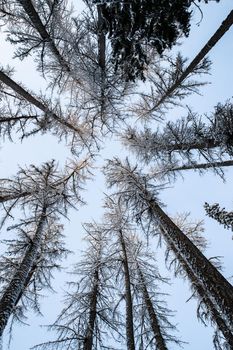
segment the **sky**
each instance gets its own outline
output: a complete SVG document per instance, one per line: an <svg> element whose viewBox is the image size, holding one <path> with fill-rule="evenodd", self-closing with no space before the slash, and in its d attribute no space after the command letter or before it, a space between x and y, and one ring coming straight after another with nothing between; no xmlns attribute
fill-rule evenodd
<svg viewBox="0 0 233 350"><path fill-rule="evenodd" d="M210 172L202 176L191 171L184 175L183 179L178 179L174 185L161 192L161 198L166 206L166 211L172 216L179 212L190 212L193 220L204 220L205 224L204 236L208 241L207 257L221 256L224 267L223 273L228 279L233 275L232 268L232 232L226 230L215 221L205 216L203 206L204 202L213 203L217 202L228 210L232 210L232 187L233 169L227 169L225 182ZM211 75L204 78L210 83L201 89L201 95L193 95L186 99L185 103L201 114L210 113L218 102L224 102L228 99L232 99L233 67L232 55L233 49L233 28L231 28L211 51L209 57L212 62ZM125 154L125 150L114 137L101 153L101 158L97 165L93 181L89 181L84 197L88 204L77 212L73 211L70 214L70 221L65 223L65 234L67 238L67 247L75 252L65 263L67 270L77 260L83 247L82 236L83 232L81 224L92 219L99 219L102 213L101 200L106 189L100 167L104 159L121 154ZM177 277L166 290L170 295L167 299L169 308L177 311L174 321L177 325L182 340L189 343L184 345L184 350L212 350L212 329L199 323L196 318L196 302L192 300L186 303L191 294L188 283ZM64 143L58 143L56 138L49 135L26 140L22 144L18 141L12 142L0 142L0 177L6 177L15 174L18 166L33 163L39 164L53 158L63 163L70 154ZM11 350L28 350L31 346L52 338L41 325L48 324L54 321L56 316L62 308L61 302L65 283L69 278L64 271L56 275L53 285L57 293L48 295L43 301L42 311L44 318L29 314L28 322L30 327L20 325L14 328ZM180 51L191 60L207 41L233 7L233 0L221 0L218 4L212 1L207 5L202 5L203 17L200 23L201 15L196 7L195 11L190 36L181 40L179 46L174 48L173 53ZM35 70L32 58L19 62L12 61L13 51L9 44L4 42L4 34L1 34L0 49L0 60L2 66L9 64L16 67L14 78L35 91L45 90L46 85L38 75ZM163 257L163 248L157 248L156 241L152 241L158 258L160 273L166 276L173 276L164 268ZM168 118L171 119L186 115L185 110L179 109L169 112Z"/></svg>

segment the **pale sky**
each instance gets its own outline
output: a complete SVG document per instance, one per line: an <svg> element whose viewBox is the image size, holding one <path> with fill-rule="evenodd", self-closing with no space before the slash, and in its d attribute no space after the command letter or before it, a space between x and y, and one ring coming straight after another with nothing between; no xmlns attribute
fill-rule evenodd
<svg viewBox="0 0 233 350"><path fill-rule="evenodd" d="M223 274L228 278L233 275L232 266L232 253L233 249L232 232L226 230L215 221L205 216L203 205L205 201L211 204L217 202L228 210L232 210L233 205L232 190L233 169L227 169L226 174L226 182L215 176L210 172L201 177L196 173L190 171L184 174L184 179L177 180L173 187L168 188L161 194L161 198L167 206L166 210L172 217L178 212L191 212L191 216L194 220L205 219L205 230L204 235L210 244L206 253L206 257L221 256L224 266ZM219 102L223 103L228 99L232 99L233 71L233 28L231 28L209 54L212 64L211 75L203 78L211 83L201 89L202 95L195 95L188 98L185 102L195 111L201 114L213 111L213 107ZM15 174L18 164L22 165L34 163L38 164L53 158L63 162L67 157L71 157L69 151L63 143L58 143L56 138L48 134L42 137L38 136L25 140L22 144L18 141L13 143L0 141L0 177L7 177ZM174 321L177 325L182 340L189 343L184 345L184 350L212 350L212 328L206 328L196 320L196 302L192 300L186 303L191 294L189 284L178 278L172 280L174 284L165 290L171 295L167 299L169 308L177 311ZM20 325L14 328L11 350L28 350L31 346L52 338L52 334L47 333L45 329L39 326L53 322L62 307L61 301L65 284L71 277L62 272L57 275L53 285L58 294L50 295L42 301L44 318L29 315L28 322L30 327ZM106 192L103 179L97 168L95 181L88 183L85 198L90 205L82 208L77 212L71 212L70 221L65 223L65 231L68 248L73 250L76 254L70 257L65 264L67 266L76 261L80 255L82 231L81 223L89 221L93 218L98 220L102 212L101 205L102 192ZM202 6L203 18L199 26L195 25L200 19L200 14L196 8L190 36L186 39L182 39L182 44L173 51L180 51L183 55L192 59L214 32L233 7L233 0L222 0L217 5L214 1ZM11 60L13 49L1 39L0 46L0 55L1 63L4 67L8 64L16 67L15 79L22 82L35 91L43 90L46 86L35 71L32 59L16 63ZM116 140L106 144L106 148L102 153L102 159L110 158L114 155L123 154L122 149ZM172 275L164 267L161 250L158 254L160 273L166 276ZM185 111L179 110L169 112L169 119L186 115ZM154 242L154 250L159 250Z"/></svg>

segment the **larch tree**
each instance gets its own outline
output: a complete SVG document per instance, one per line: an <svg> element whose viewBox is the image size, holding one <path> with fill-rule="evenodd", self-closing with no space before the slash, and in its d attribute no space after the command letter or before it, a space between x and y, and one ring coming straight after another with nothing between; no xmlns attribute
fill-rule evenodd
<svg viewBox="0 0 233 350"><path fill-rule="evenodd" d="M73 50L72 45L73 41L72 34L74 31L72 28L72 21L71 17L72 9L69 9L67 1L43 1L19 0L11 2L1 0L0 7L1 19L3 23L8 25L8 40L13 44L18 46L15 53L15 57L23 59L35 52L39 62L38 68L42 71L44 75L54 75L54 83L59 84L70 81L73 81L76 85L79 84L78 74L71 60Z"/></svg>
<svg viewBox="0 0 233 350"><path fill-rule="evenodd" d="M30 92L13 80L10 76L10 71L8 70L1 69L0 73L1 89L1 94L3 102L2 107L2 116L0 121L1 129L1 134L4 136L12 137L13 129L17 134L18 132L21 139L39 133L44 133L49 131L54 135L61 139L65 139L70 146L73 153L77 153L81 151L78 148L82 149L86 147L88 149L90 148L92 141L88 127L80 117L78 114L78 109L62 107L58 100L54 105L43 96L36 97L36 94ZM64 109L66 109L66 113L63 113Z"/></svg>
<svg viewBox="0 0 233 350"><path fill-rule="evenodd" d="M175 173L190 169L202 171L207 170L211 168L217 172L219 167L232 166L232 130L233 132L232 118L233 106L229 101L224 104L218 104L215 108L214 112L209 116L204 118L190 111L186 118L179 119L174 122L168 121L161 131L159 127L154 132L149 128L139 131L135 128L130 128L123 134L122 138L125 145L136 154L139 160L147 164L158 163L158 171L160 175L175 176ZM184 159L187 162L183 163ZM202 163L204 159L205 163Z"/></svg>
<svg viewBox="0 0 233 350"><path fill-rule="evenodd" d="M156 186L150 179L150 175L145 175L136 167L131 166L129 162L121 163L119 159L114 159L107 164L105 171L108 183L111 187L115 185L118 187L118 195L123 203L131 210L137 222L149 227L150 230L159 231L170 250L174 253L179 261L186 267L187 276L192 283L193 274L201 284L211 300L219 317L224 320L226 329L228 330L228 336L226 340L229 346L232 346L233 335L232 324L233 287L192 242L185 234L171 219L164 211L158 197L160 186ZM190 277L188 271L192 274Z"/></svg>
<svg viewBox="0 0 233 350"><path fill-rule="evenodd" d="M116 292L112 280L112 254L107 250L110 246L108 236L106 236L102 226L95 223L84 224L85 234L85 238L87 246L80 261L74 267L72 274L72 282L68 283L69 287L64 300L65 307L60 314L55 322L48 328L57 332L57 339L35 346L36 349L64 349L64 347L76 348L86 350L109 349L115 349L106 335L107 333L114 337L114 333L119 336L121 325L118 318L117 313L114 309Z"/></svg>
<svg viewBox="0 0 233 350"><path fill-rule="evenodd" d="M206 58L207 55L218 42L231 27L233 23L233 9L225 19L220 26L208 41L189 64L186 68L184 64L177 67L176 74L174 74L168 82L170 84L163 84L163 76L159 76L160 84L164 88L159 91L159 94L154 94L153 88L157 86L152 79L151 88L152 92L144 95L142 95L141 101L138 102L139 110L140 114L141 114L148 119L158 118L158 114L161 117L168 108L174 106L174 100L177 100L176 104L186 96L183 92L185 85L189 85L187 82L195 71L200 67L205 66L208 61Z"/></svg>
<svg viewBox="0 0 233 350"><path fill-rule="evenodd" d="M119 285L118 290L124 290L125 308L125 329L127 349L132 349L157 348L161 350L167 349L168 343L175 343L179 345L181 342L171 333L176 329L169 320L172 311L166 307L163 294L161 302L158 284L168 281L160 276L156 265L156 261L146 244L140 238L135 225L131 224L126 207L118 202L117 198L108 197L105 201L104 208L105 206L104 223L101 229L105 229L113 241L112 246L112 258L116 261L113 272Z"/></svg>
<svg viewBox="0 0 233 350"><path fill-rule="evenodd" d="M8 40L16 46L15 56L22 60L35 51L34 61L39 64L38 70L42 68L43 76L48 82L48 88L46 94L46 99L43 95L37 97L21 85L14 82L8 74L6 69L2 69L0 79L3 84L3 90L5 85L22 99L37 108L33 114L34 118L28 118L26 111L21 117L18 124L25 126L31 122L36 126L32 132L51 130L53 134L57 134L62 139L67 139L73 152L80 152L80 149L84 148L93 153L101 146L102 136L111 131L126 117L123 112L125 105L125 100L131 91L131 84L122 80L120 74L115 74L113 64L109 57L109 49L106 43L105 35L102 30L102 17L100 11L87 3L87 10L82 14L73 18L66 1L53 2L49 1L28 1L3 2L0 7L3 14L3 25L6 26ZM17 121L13 118L9 123L16 125ZM37 109L42 112L42 117L38 117ZM11 112L17 114L17 110L12 109ZM11 90L7 95L9 101Z"/></svg>
<svg viewBox="0 0 233 350"><path fill-rule="evenodd" d="M10 260L6 256L2 257L1 280L4 283L1 291L0 306L1 315L0 320L0 335L2 336L4 330L10 318L14 313L17 308L18 303L25 299L30 299L30 292L35 294L31 302L37 309L39 293L43 286L50 285L50 278L52 271L56 266L56 259L59 260L62 255L62 242L58 241L62 239L61 230L59 219L61 215L66 216L68 207L76 205L82 201L79 192L86 177L85 172L85 161L72 167L68 168L63 172L59 172L54 161L44 164L40 167L32 166L27 169L21 169L15 178L11 180L2 179L1 184L1 203L9 205L8 209L5 208L7 217L16 206L21 207L22 211L22 215L20 223L10 227L19 231L19 237L11 241L7 241L9 248L7 254L11 256Z"/></svg>

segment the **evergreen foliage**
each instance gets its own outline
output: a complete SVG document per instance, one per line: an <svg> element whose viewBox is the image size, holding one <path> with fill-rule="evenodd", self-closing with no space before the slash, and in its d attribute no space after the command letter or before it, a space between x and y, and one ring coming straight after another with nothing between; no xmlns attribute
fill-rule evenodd
<svg viewBox="0 0 233 350"><path fill-rule="evenodd" d="M226 228L233 230L233 212L229 212L224 209L226 208L223 208L221 209L219 204L217 203L210 205L207 203L205 203L204 207L207 215L212 218L219 222L221 224Z"/></svg>
<svg viewBox="0 0 233 350"><path fill-rule="evenodd" d="M130 2L124 1L104 1L92 0L99 7L104 20L103 22L102 29L109 36L112 46L112 55L115 66L115 70L121 69L122 70L126 80L135 80L136 78L145 79L145 72L150 61L150 56L147 51L154 50L160 55L167 49L171 49L181 35L189 36L191 12L190 7L193 1L185 0L164 1L154 0L156 1L147 0L135 0Z"/></svg>

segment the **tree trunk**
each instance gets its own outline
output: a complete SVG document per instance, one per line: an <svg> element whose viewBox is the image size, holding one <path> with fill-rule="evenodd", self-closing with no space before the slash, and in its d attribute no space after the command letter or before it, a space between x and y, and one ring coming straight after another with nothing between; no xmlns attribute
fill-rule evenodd
<svg viewBox="0 0 233 350"><path fill-rule="evenodd" d="M221 310L221 312L229 326L230 329L233 324L233 287L190 240L174 223L155 201L155 200L151 198L147 191L147 201L153 214L154 214L156 221L158 220L162 229L161 232L169 247L174 251L179 253L178 259L181 258L196 277L203 285L203 287L209 294L213 304L217 306L217 309Z"/></svg>
<svg viewBox="0 0 233 350"><path fill-rule="evenodd" d="M156 344L156 349L159 350L168 350L164 339L161 330L159 322L148 292L144 277L137 263L137 268L140 280L141 280L141 285L143 297L147 310L150 320L152 331L153 331Z"/></svg>
<svg viewBox="0 0 233 350"><path fill-rule="evenodd" d="M0 301L0 336L1 336L17 302L19 301L19 295L21 294L26 283L28 283L28 277L33 267L37 254L39 248L41 244L43 234L43 230L46 220L46 216L47 206L44 205L36 231L30 246L26 252L24 257L18 269L15 273L4 293Z"/></svg>
<svg viewBox="0 0 233 350"><path fill-rule="evenodd" d="M122 230L119 230L119 236L123 257L123 261L122 259L124 269L125 289L126 311L126 330L127 346L127 350L135 350L134 332L133 321L133 308L131 292L130 277L128 262L127 252L126 249L125 242Z"/></svg>
<svg viewBox="0 0 233 350"><path fill-rule="evenodd" d="M50 115L54 120L63 125L72 131L81 134L81 130L68 122L67 122L62 118L56 115L56 114L49 110L49 108L40 101L33 96L18 84L15 82L2 71L0 71L0 81L1 81L13 90L14 92L22 97L31 104L38 108L39 109L43 112Z"/></svg>
<svg viewBox="0 0 233 350"><path fill-rule="evenodd" d="M200 62L209 52L217 43L229 29L232 26L233 22L233 9L228 15L214 34L204 46L201 50L192 61L177 80L166 92L156 104L152 109L151 111L155 111L159 106L165 102L167 98L169 98L172 94L182 83L195 68Z"/></svg>
<svg viewBox="0 0 233 350"><path fill-rule="evenodd" d="M60 53L50 35L47 31L34 7L32 2L30 1L32 0L16 0L20 3L24 10L27 14L36 30L37 30L43 40L47 44L51 51L54 55L61 66L65 71L69 73L70 69L67 63Z"/></svg>
<svg viewBox="0 0 233 350"><path fill-rule="evenodd" d="M90 296L90 310L88 323L87 328L86 337L85 335L83 350L92 350L93 341L93 337L95 322L97 314L97 304L99 285L99 273L98 268L97 268L94 273L94 284L93 289Z"/></svg>
<svg viewBox="0 0 233 350"><path fill-rule="evenodd" d="M207 139L209 140L204 140L199 142L181 143L168 144L165 146L160 147L160 145L156 140L155 144L155 148L158 147L158 152L160 151L165 152L169 152L169 153L177 151L182 151L201 150L206 150L218 147L222 144L218 141L213 140L215 139Z"/></svg>
<svg viewBox="0 0 233 350"><path fill-rule="evenodd" d="M184 260L175 245L171 243L170 247L176 257L179 261L182 266L182 268L185 272L191 283L198 295L200 299L200 301L204 303L211 316L211 320L213 320L223 335L226 341L231 347L233 350L233 330L232 325L228 326L226 321L222 315L222 309L216 308L216 304L210 299L212 299L208 289L206 289L190 268L187 263L185 259ZM162 227L160 231L164 231Z"/></svg>
<svg viewBox="0 0 233 350"><path fill-rule="evenodd" d="M100 69L100 73L101 75L100 80L101 100L100 98L101 108L101 113L100 111L101 116L101 120L104 122L105 118L106 100L105 95L106 87L105 89L106 80L106 76L105 78L106 72L106 40L105 35L103 32L103 20L101 8L104 5L97 5L98 19L98 62Z"/></svg>
<svg viewBox="0 0 233 350"><path fill-rule="evenodd" d="M167 172L171 172L187 170L193 170L198 169L203 170L207 169L212 168L222 167L233 166L233 160L229 160L227 161L217 162L207 163L203 163L187 165L183 165L179 167L175 167L171 169L167 170Z"/></svg>
<svg viewBox="0 0 233 350"><path fill-rule="evenodd" d="M106 39L102 29L103 25L103 19L102 15L101 8L103 5L97 5L98 17L98 62L101 69L101 70L105 71L106 63Z"/></svg>

